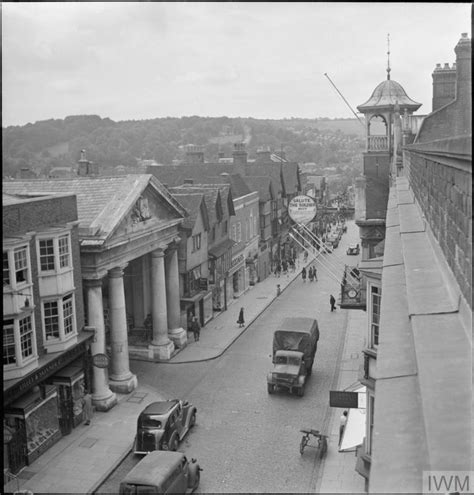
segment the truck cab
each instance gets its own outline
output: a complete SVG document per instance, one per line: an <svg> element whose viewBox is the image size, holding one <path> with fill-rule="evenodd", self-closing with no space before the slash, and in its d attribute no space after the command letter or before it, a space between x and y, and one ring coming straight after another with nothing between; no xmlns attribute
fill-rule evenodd
<svg viewBox="0 0 474 495"><path fill-rule="evenodd" d="M280 350L275 353L273 372L268 373L267 382L268 393L272 394L277 387L281 387L289 389L291 394L295 389L299 396L304 396L304 387L306 376L306 367L304 361L304 354L298 351Z"/></svg>

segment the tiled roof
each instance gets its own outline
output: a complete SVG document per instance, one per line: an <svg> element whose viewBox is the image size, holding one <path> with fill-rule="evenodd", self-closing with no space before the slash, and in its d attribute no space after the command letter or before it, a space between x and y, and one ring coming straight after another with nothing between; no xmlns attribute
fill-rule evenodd
<svg viewBox="0 0 474 495"><path fill-rule="evenodd" d="M181 186L169 188L171 195L180 194L195 194L199 193L204 195L204 199L206 206L210 225L213 225L217 223L217 203L220 199L219 188L203 188L198 186L190 185L183 185Z"/></svg>
<svg viewBox="0 0 474 495"><path fill-rule="evenodd" d="M258 191L260 202L266 202L272 200L271 193L273 186L273 180L269 177L247 176L242 179L246 182L248 188L252 191Z"/></svg>
<svg viewBox="0 0 474 495"><path fill-rule="evenodd" d="M20 180L3 182L3 192L11 194L27 194L40 193L61 194L67 193L77 195L77 202L79 226L83 229L89 229L90 235L100 235L104 237L111 233L125 215L135 203L147 185L151 183L180 215L185 216L185 210L176 202L162 185L152 176L148 174L128 175L100 177L84 177L64 179Z"/></svg>
<svg viewBox="0 0 474 495"><path fill-rule="evenodd" d="M182 193L172 193L172 196L183 206L186 211L188 215L184 220L182 224L183 228L188 229L192 229L194 226L199 214L201 210L201 205L204 200L204 208L205 206L204 194L200 193L188 193L184 192Z"/></svg>

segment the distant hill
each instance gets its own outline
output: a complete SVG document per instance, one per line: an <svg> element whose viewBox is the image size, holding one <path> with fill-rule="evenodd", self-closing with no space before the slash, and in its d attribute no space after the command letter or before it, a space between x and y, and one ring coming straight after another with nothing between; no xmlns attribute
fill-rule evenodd
<svg viewBox="0 0 474 495"><path fill-rule="evenodd" d="M228 157L232 156L233 144L239 141L245 142L250 158L254 157L258 148L264 146L276 151L283 148L289 161L313 162L326 166L351 163L355 154L359 154L363 146L363 128L356 119L297 119L269 120L248 118L208 117L195 116L176 118L160 118L145 120L133 120L116 122L96 115L80 115L57 119L52 119L22 126L10 126L3 129L3 175L15 176L21 168L30 168L41 174L46 174L54 167L75 166L80 156L80 151L85 148L87 158L99 164L102 170L111 171L119 165L131 171L137 167L137 162L141 160L154 160L167 165L184 158L183 146L189 144L202 145L206 161L216 161L219 154Z"/></svg>

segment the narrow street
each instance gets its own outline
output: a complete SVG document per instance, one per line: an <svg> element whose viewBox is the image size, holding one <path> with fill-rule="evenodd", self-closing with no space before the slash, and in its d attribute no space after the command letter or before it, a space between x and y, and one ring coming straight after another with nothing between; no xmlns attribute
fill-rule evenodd
<svg viewBox="0 0 474 495"><path fill-rule="evenodd" d="M195 457L203 468L199 492L204 493L245 492L315 492L320 463L312 449L307 449L303 455L299 454L300 428L308 427L327 431L329 416L329 390L336 386L347 321L347 311L338 308L334 313L330 312L329 296L333 293L337 297L340 289L337 283L317 261L318 282L304 282L299 276L282 294L241 336L219 359L191 364L158 364L132 360L132 368L140 382L157 389L166 398L184 398L198 407L197 424L178 449L190 457ZM288 316L306 316L318 319L320 338L312 375L307 382L304 398L281 391L271 395L267 394L266 375L271 369L271 352L273 331L281 320ZM129 455L122 465L96 493L110 493L116 491L120 480L140 458ZM334 253L325 256L333 260L337 257L350 264L357 262L355 257L346 256L345 252L348 244L356 240L356 228L353 221L348 223L349 228Z"/></svg>

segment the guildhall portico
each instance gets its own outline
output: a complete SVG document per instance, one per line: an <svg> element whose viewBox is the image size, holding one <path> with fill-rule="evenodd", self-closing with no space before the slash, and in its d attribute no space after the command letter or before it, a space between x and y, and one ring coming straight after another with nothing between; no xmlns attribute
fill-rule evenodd
<svg viewBox="0 0 474 495"><path fill-rule="evenodd" d="M91 344L91 355L109 354L108 368L93 367L92 387L94 404L98 410L108 410L117 403L115 392L128 393L137 387L137 378L129 369L129 330L134 327L142 327L151 314L151 339L146 351L149 357L168 360L176 348L186 345L187 337L181 323L177 250L179 240L178 228L186 214L183 208L153 176L144 174L111 177L87 176L69 179L12 181L4 183L4 192L28 196L61 193L77 195L80 249L86 323L85 329L95 332Z"/></svg>

